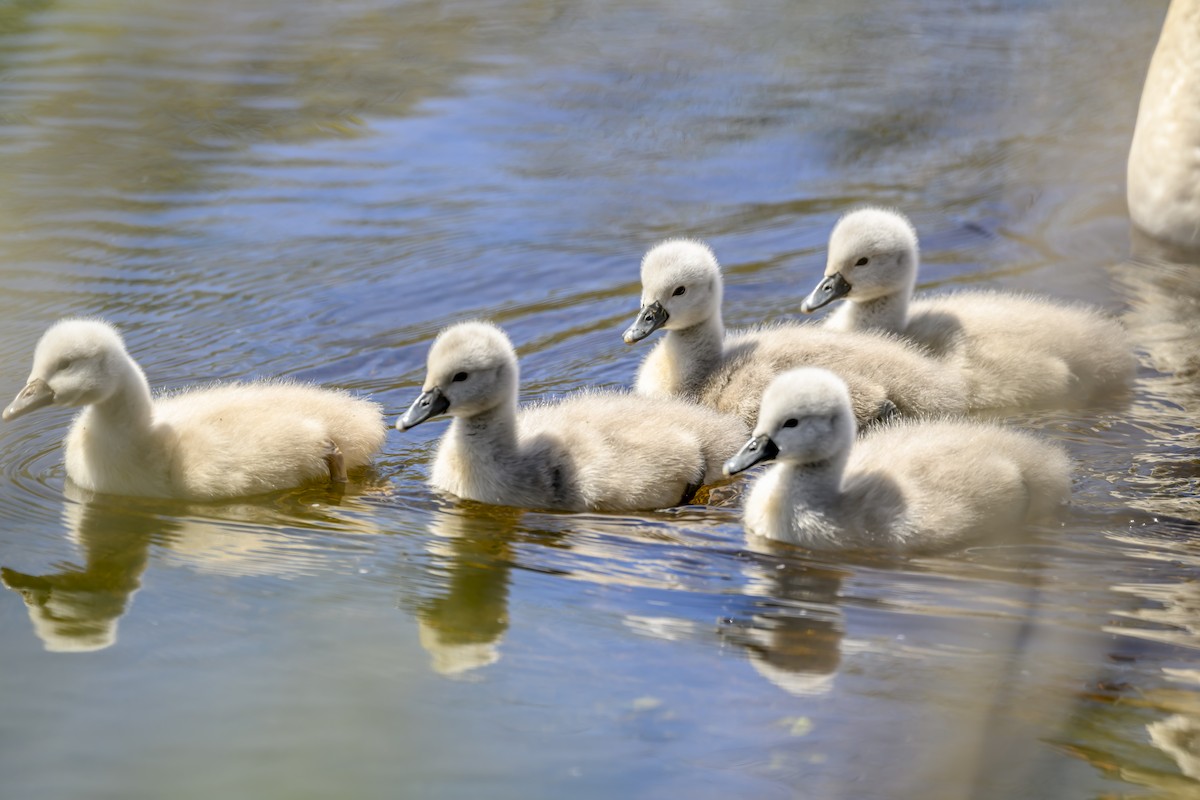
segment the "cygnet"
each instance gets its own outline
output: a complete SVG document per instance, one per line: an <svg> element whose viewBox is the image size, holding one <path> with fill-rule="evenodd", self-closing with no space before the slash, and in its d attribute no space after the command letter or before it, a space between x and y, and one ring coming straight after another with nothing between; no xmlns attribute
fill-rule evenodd
<svg viewBox="0 0 1200 800"><path fill-rule="evenodd" d="M626 344L638 342L662 327L667 333L643 361L636 379L636 393L651 396L682 397L737 416L752 425L757 416L762 393L769 381L783 370L800 366L820 366L837 372L849 386L856 419L861 426L899 413L904 416L954 415L966 411L965 387L957 373L896 338L866 334L840 335L811 324L779 324L726 333L722 319L723 280L716 257L708 246L699 241L676 239L658 244L644 256L641 267L642 291L640 312L624 334Z"/></svg>
<svg viewBox="0 0 1200 800"><path fill-rule="evenodd" d="M786 372L775 379L764 393L760 416L751 439L724 467L730 476L765 461L778 462L753 483L744 505L744 525L750 534L821 550L866 549L905 553L939 550L991 537L1011 535L1027 523L1051 519L1070 491L1070 463L1062 449L1027 433L980 422L904 420L877 427L855 442L855 424L845 383L827 370L808 368Z"/></svg>
<svg viewBox="0 0 1200 800"><path fill-rule="evenodd" d="M842 217L831 233L824 279L801 304L801 310L808 314L840 298L846 301L826 318L823 326L830 331L898 333L960 372L966 384L970 410L1017 410L1082 407L1123 397L1136 367L1133 349L1123 325L1094 308L1056 302L1045 298L989 291L961 292L911 301L919 262L917 235L908 219L896 210L863 207Z"/></svg>
<svg viewBox="0 0 1200 800"><path fill-rule="evenodd" d="M687 503L703 484L722 480L722 462L735 452L749 429L738 419L680 399L643 397L621 392L585 390L564 399L518 408L519 369L515 352L505 332L492 324L472 320L443 329L429 351L423 392L396 424L403 431L444 413L453 419L440 443L429 481L435 488L464 498L501 505L573 511L655 509Z"/></svg>
<svg viewBox="0 0 1200 800"><path fill-rule="evenodd" d="M11 420L46 406L82 407L65 440L67 476L79 487L94 492L203 501L270 492L320 480L346 483L346 471L366 464L383 444L387 430L378 404L339 391L284 381L237 383L189 390L153 398L146 378L114 327L100 320L64 319L49 328L38 343L28 383L3 413L3 420Z"/></svg>

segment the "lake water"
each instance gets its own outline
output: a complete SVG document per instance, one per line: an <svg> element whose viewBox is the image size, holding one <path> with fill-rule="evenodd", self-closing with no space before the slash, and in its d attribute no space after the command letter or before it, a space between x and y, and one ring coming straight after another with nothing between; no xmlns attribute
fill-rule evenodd
<svg viewBox="0 0 1200 800"><path fill-rule="evenodd" d="M526 399L629 383L648 346L626 347L619 336L637 308L639 256L667 235L705 237L725 264L729 324L792 318L823 267L824 242L838 214L864 201L903 207L922 234L924 290L977 287L1035 291L1098 304L1125 318L1140 350L1141 370L1130 405L1105 412L1034 415L1015 420L1067 445L1078 466L1070 518L1008 545L892 562L747 548L732 492L721 505L624 516L527 513L441 499L423 485L441 423L390 435L383 455L340 501L319 487L217 507L65 494L60 442L71 415L51 410L0 427L0 563L8 590L0 595L0 795L15 798L935 798L1200 797L1200 383L1200 266L1133 264L1122 183L1138 96L1166 3L1145 0L737 2L316 0L21 0L0 6L0 390L6 402L23 384L36 338L57 317L87 313L117 322L155 387L284 374L373 394L394 420L419 391L426 349L441 325L487 316L506 327L521 353Z"/></svg>

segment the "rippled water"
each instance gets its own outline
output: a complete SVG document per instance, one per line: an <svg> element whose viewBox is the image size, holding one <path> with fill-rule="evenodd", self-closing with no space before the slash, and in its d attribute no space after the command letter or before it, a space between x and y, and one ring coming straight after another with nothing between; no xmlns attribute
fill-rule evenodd
<svg viewBox="0 0 1200 800"><path fill-rule="evenodd" d="M677 233L709 239L727 269L726 316L731 325L791 317L822 267L824 241L838 214L860 201L902 206L923 235L923 288L988 287L1037 291L1101 304L1126 319L1143 364L1128 408L1014 419L1067 444L1078 465L1071 519L1010 545L895 562L747 550L732 493L717 505L624 516L525 513L439 499L422 484L440 424L391 435L382 458L340 501L318 488L217 507L65 494L60 442L70 415L51 410L0 427L0 563L9 591L0 595L0 770L4 797L258 797L1200 797L1200 467L1195 419L1200 411L1200 267L1132 261L1122 179L1138 94L1165 6L1162 2L652 2L552 0L461 2L21 2L0 6L0 392L19 390L40 331L63 314L102 315L118 323L156 387L279 373L372 393L393 417L415 396L431 336L448 321L484 315L505 325L520 349L527 399L629 381L646 348L625 348L619 336L637 306L637 259L654 241Z"/></svg>

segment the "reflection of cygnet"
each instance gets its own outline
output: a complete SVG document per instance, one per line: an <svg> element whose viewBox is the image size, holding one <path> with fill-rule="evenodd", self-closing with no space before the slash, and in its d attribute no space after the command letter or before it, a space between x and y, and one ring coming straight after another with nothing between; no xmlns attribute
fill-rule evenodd
<svg viewBox="0 0 1200 800"><path fill-rule="evenodd" d="M67 474L82 489L115 494L207 500L271 492L322 479L345 483L347 469L365 465L383 443L386 432L379 405L338 391L288 382L240 383L190 390L154 399L142 370L130 356L114 327L97 320L64 319L47 330L37 345L29 382L2 414L6 421L46 406L83 407L65 441Z"/></svg>
<svg viewBox="0 0 1200 800"><path fill-rule="evenodd" d="M623 338L630 345L663 328L667 333L644 360L637 375L636 391L642 395L682 397L737 416L752 425L757 417L761 395L771 379L786 369L802 366L822 366L839 374L849 387L854 412L860 425L895 414L922 416L961 413L965 408L964 387L957 374L897 339L867 334L837 334L812 325L773 325L725 334L721 311L723 279L713 252L701 242L671 239L652 248L643 258L641 310Z"/></svg>
<svg viewBox="0 0 1200 800"><path fill-rule="evenodd" d="M1142 260L1122 262L1110 268L1128 298L1129 308L1124 320L1131 333L1148 355L1156 371L1192 379L1186 386L1194 388L1200 383L1200 329L1200 251L1192 254L1165 252L1135 237L1135 257ZM1188 399L1187 392L1167 389L1184 396L1172 399L1187 407L1195 403L1195 391ZM1192 260L1173 263L1167 259L1187 258Z"/></svg>
<svg viewBox="0 0 1200 800"><path fill-rule="evenodd" d="M26 575L7 568L0 568L0 579L6 587L20 593L24 599L35 633L49 652L87 652L105 649L116 642L118 622L136 587L125 592L119 587L99 589L88 588L72 589L68 581L60 581L64 576L43 577Z"/></svg>
<svg viewBox="0 0 1200 800"><path fill-rule="evenodd" d="M961 292L912 300L919 262L917 235L908 219L898 211L864 207L842 216L831 233L824 279L802 303L801 310L808 313L840 299L842 304L825 319L823 328L840 331L869 331L899 334L960 371L967 385L967 398L970 409L1017 409L1082 406L1104 402L1123 395L1133 374L1135 362L1131 343L1121 324L1095 308L1031 296L988 291Z"/></svg>
<svg viewBox="0 0 1200 800"><path fill-rule="evenodd" d="M433 670L445 676L460 676L498 661L501 654L499 646L508 627L508 589L510 568L509 535L521 517L520 512L510 509L489 509L489 513L467 510L457 513L445 512L436 514L431 522L427 547L436 559L436 573L444 584L437 596L421 600L416 613L420 645L430 654Z"/></svg>
<svg viewBox="0 0 1200 800"><path fill-rule="evenodd" d="M50 651L84 651L100 649L116 644L118 619L127 611L139 587L153 545L161 561L185 565L197 571L235 576L262 575L290 578L330 569L334 554L308 537L291 535L279 525L285 518L272 506L245 504L207 504L195 507L197 514L220 514L223 518L172 517L163 510L178 511L181 505L125 498L118 503L67 483L61 515L68 539L82 553L83 566L67 565L50 574L32 575L0 567L0 579L5 587L19 592L25 600L35 632ZM344 533L366 534L379 532L370 518L358 515L331 515L329 525Z"/></svg>
<svg viewBox="0 0 1200 800"><path fill-rule="evenodd" d="M1069 461L1061 449L1020 431L965 421L900 422L876 429L855 443L855 424L844 382L826 370L808 368L785 372L767 388L753 438L725 467L730 475L767 460L779 462L755 481L745 503L744 518L748 533L818 549L861 548L900 551L924 551L962 544L990 534L1013 534L1025 522L1050 518L1070 492Z"/></svg>
<svg viewBox="0 0 1200 800"><path fill-rule="evenodd" d="M1147 583L1116 584L1110 588L1114 591L1129 594L1150 603L1141 603L1132 610L1114 610L1115 614L1148 623L1134 628L1121 627L1110 630L1120 631L1125 635L1136 635L1141 638L1172 643L1188 647L1196 647L1200 642L1200 585L1193 581L1167 583L1157 582ZM1185 563L1194 563L1194 559L1168 551L1170 555L1188 559Z"/></svg>
<svg viewBox="0 0 1200 800"><path fill-rule="evenodd" d="M1151 723L1146 726L1152 742L1175 760L1183 774L1200 781L1200 719L1192 715L1175 714L1164 719Z"/></svg>
<svg viewBox="0 0 1200 800"><path fill-rule="evenodd" d="M436 487L461 497L494 504L544 509L605 511L666 508L687 502L702 485L722 479L721 464L735 451L747 429L737 418L677 399L640 397L620 392L578 391L563 399L518 408L519 367L509 338L494 324L467 321L444 329L430 348L424 390L396 425L404 431L433 417L447 413L454 419L441 441L429 481Z"/></svg>
<svg viewBox="0 0 1200 800"><path fill-rule="evenodd" d="M376 535L382 532L370 515L343 512L355 502L347 499L338 505L305 505L302 518L289 515L273 504L230 502L189 505L169 504L170 517L161 513L165 508L149 500L116 505L111 497L85 491L69 482L64 487L64 496L71 501L63 504L62 515L68 538L91 559L93 551L104 550L113 539L113 531L145 528L146 539L156 544L156 558L172 566L184 566L199 573L236 577L267 576L290 579L333 569L336 555L321 538L296 533L290 526L302 523L307 531L318 528L353 536Z"/></svg>
<svg viewBox="0 0 1200 800"><path fill-rule="evenodd" d="M771 624L781 627L779 631L754 630L747 632L747 640L744 644L751 664L759 674L789 694L796 696L813 696L825 694L831 690L840 662L840 642L843 634L832 622L812 620L812 625L796 629L796 620L771 620Z"/></svg>
<svg viewBox="0 0 1200 800"><path fill-rule="evenodd" d="M807 565L801 567L774 562L766 569L757 561L750 561L745 590L747 597L754 599L749 620L732 627L724 634L744 649L751 665L759 674L789 694L796 696L814 696L829 693L841 664L844 623L837 599L844 574ZM760 550L770 553L780 549L778 545L762 539Z"/></svg>
<svg viewBox="0 0 1200 800"><path fill-rule="evenodd" d="M456 641L453 637L453 632L443 630L431 621L418 616L418 630L420 645L431 655L431 666L439 674L450 677L461 675L497 662L500 657L499 643L502 637L489 641Z"/></svg>
<svg viewBox="0 0 1200 800"><path fill-rule="evenodd" d="M146 567L151 539L165 527L155 515L101 511L86 504L67 500L61 509L69 539L83 552L83 567L68 565L51 574L31 575L0 567L0 579L6 587L20 593L25 601L35 633L49 652L84 652L107 648L116 642L118 623L141 584L141 577Z"/></svg>

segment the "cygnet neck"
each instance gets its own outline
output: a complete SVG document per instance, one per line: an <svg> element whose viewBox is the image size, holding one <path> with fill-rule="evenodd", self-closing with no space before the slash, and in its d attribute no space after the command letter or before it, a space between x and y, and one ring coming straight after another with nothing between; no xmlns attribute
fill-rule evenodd
<svg viewBox="0 0 1200 800"><path fill-rule="evenodd" d="M515 450L517 445L516 426L516 400L515 396L503 401L490 409L467 416L455 417L451 424L449 433L458 443L459 447L492 452L510 452Z"/></svg>
<svg viewBox="0 0 1200 800"><path fill-rule="evenodd" d="M110 430L119 431L130 438L147 435L150 431L153 423L153 402L148 382L141 368L127 355L118 368L117 387L108 397L91 405L90 410L92 421Z"/></svg>
<svg viewBox="0 0 1200 800"><path fill-rule="evenodd" d="M724 328L720 311L718 308L711 316L696 324L686 328L669 330L663 344L670 361L678 365L680 382L679 393L688 396L696 395L706 379L718 366L724 354Z"/></svg>
<svg viewBox="0 0 1200 800"><path fill-rule="evenodd" d="M906 328L908 320L908 312L912 289L908 285L895 291L870 300L860 301L850 300L839 313L840 321L846 330L900 333Z"/></svg>
<svg viewBox="0 0 1200 800"><path fill-rule="evenodd" d="M777 468L784 471L782 484L786 487L789 505L794 508L802 507L819 512L835 512L841 501L843 475L848 456L843 453L821 461L803 462L791 460L780 460Z"/></svg>

